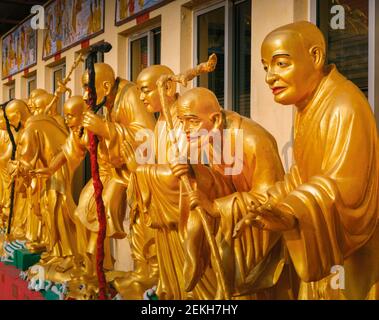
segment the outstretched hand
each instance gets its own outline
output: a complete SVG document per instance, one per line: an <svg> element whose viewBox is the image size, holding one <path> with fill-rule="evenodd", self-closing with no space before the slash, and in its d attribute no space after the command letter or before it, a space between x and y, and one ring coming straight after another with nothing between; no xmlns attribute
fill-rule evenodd
<svg viewBox="0 0 379 320"><path fill-rule="evenodd" d="M30 171L30 175L33 177L44 178L49 178L52 174L51 170L48 168L43 168L39 169L35 169Z"/></svg>
<svg viewBox="0 0 379 320"><path fill-rule="evenodd" d="M269 204L265 204L256 208L238 222L234 230L233 237L235 238L240 237L244 229L253 226L265 230L277 232L284 231L292 229L296 226L297 220L295 216L290 213L273 206Z"/></svg>

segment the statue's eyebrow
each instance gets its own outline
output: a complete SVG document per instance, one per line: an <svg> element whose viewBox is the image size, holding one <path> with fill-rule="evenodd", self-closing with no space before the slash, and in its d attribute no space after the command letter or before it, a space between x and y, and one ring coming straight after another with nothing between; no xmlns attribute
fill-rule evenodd
<svg viewBox="0 0 379 320"><path fill-rule="evenodd" d="M285 56L290 57L290 55L289 54L279 53L281 54L277 54L272 57L274 58L282 56Z"/></svg>

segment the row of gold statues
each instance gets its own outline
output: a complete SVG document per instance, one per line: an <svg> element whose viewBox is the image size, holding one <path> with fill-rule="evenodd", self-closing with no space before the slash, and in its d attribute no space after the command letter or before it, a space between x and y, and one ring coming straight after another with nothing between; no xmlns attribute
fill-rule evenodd
<svg viewBox="0 0 379 320"><path fill-rule="evenodd" d="M378 299L379 295L378 164L377 129L372 111L363 93L339 73L334 65L326 65L326 47L323 35L315 25L307 22L297 22L276 29L265 38L261 51L266 80L278 104L296 106L294 129L294 164L288 173L284 172L274 138L259 124L234 112L222 109L215 95L206 88L192 88L179 95L177 91L178 84L184 85L201 72L211 72L212 66L203 64L198 68L177 76L166 66L157 65L146 68L139 74L136 84L116 77L111 67L103 63L95 63L97 104L104 103L104 115L99 115L87 109L89 73L83 75L84 96L71 96L64 105L64 120L50 105L55 97L41 89L34 90L28 101L14 100L4 108L17 144L16 160L10 161L12 149L3 114L1 118L0 195L3 225L8 221L10 182L15 181L14 213L10 238L26 240L30 252L44 251L39 264L44 267L48 278L57 282L67 281L74 297L76 284L87 284L87 297L96 297L96 241L99 228L92 180L83 188L77 206L73 200L71 188L73 175L88 151L88 131L99 137L98 158L107 222L104 268L107 272L107 280L126 299L142 299L145 291L156 285L159 299ZM172 162L168 151L162 156L161 150L168 150L177 141L168 138L169 129L183 130L191 148L199 149L201 159L201 143L190 138L202 130L212 156L228 145L235 157L232 162L214 161L211 155L206 163L190 164L186 161ZM127 273L115 271L110 246L111 239L124 239L128 233L135 270ZM142 128L154 133L152 163L139 164L137 153L143 142L138 136ZM128 211L131 230L124 230L123 222ZM336 281L335 266L343 268L343 277ZM216 131L221 135L221 146L210 138ZM234 175L229 169L238 164L242 168ZM237 132L243 132L243 140L238 139Z"/></svg>

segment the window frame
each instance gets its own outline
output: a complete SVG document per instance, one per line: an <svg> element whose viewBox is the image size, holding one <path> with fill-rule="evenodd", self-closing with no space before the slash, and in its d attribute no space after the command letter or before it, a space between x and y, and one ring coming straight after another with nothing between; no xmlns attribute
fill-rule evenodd
<svg viewBox="0 0 379 320"><path fill-rule="evenodd" d="M155 51L154 34L153 30L158 29L156 28L161 28L161 24L156 24L158 25L151 26L147 29L140 30L136 33L135 33L128 37L128 64L127 68L128 70L127 75L131 82L132 80L132 44L135 40L136 41L145 37L147 37L148 49L148 66L150 66L154 64L154 55ZM162 31L159 32L162 34Z"/></svg>
<svg viewBox="0 0 379 320"><path fill-rule="evenodd" d="M37 76L35 75L28 77L24 80L26 80L26 88L27 96L28 98L33 90L30 90L30 84L33 80L34 81L36 82L36 87L37 89Z"/></svg>
<svg viewBox="0 0 379 320"><path fill-rule="evenodd" d="M228 0L223 0L216 3L210 4L208 6L195 10L193 16L193 67L204 61L198 61L198 20L199 16L203 15L210 12L224 7L225 13L225 29L224 42L225 44L224 61L224 109L229 110L233 110L233 95L232 76L233 60L232 62L233 54L233 49L230 44L232 41L232 35L233 27L232 29L233 18L232 7L233 3ZM199 82L198 77L194 82L194 87L199 87Z"/></svg>
<svg viewBox="0 0 379 320"><path fill-rule="evenodd" d="M8 87L8 100L11 100L16 98L16 86L14 82L12 85L11 83ZM14 93L14 95L12 98L11 93L12 89Z"/></svg>
<svg viewBox="0 0 379 320"><path fill-rule="evenodd" d="M63 62L59 64L58 65L51 68L51 80L53 92L55 92L57 88L55 86L55 74L56 72L61 70L63 71L62 78L63 80L66 76L66 62ZM65 95L63 94L60 99L61 99L61 110L57 110L60 115L63 116L64 116L63 111L63 105L65 101Z"/></svg>
<svg viewBox="0 0 379 320"><path fill-rule="evenodd" d="M379 60L377 56L378 51L376 43L379 39L379 35L376 31L379 25L379 22L375 21L375 17L379 17L379 5L375 4L375 0L369 0L369 30L368 39L369 45L368 54L368 100L374 113L375 111L375 105L377 105L376 110L377 114L379 111L379 93L375 89L379 84L379 76L378 72L379 64ZM317 10L317 6L318 0L310 0L309 7L310 8L309 17L311 22L317 25L318 14Z"/></svg>

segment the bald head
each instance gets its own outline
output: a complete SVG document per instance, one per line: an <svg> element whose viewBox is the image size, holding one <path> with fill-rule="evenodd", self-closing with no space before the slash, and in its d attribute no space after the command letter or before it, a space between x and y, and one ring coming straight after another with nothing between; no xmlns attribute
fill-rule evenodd
<svg viewBox="0 0 379 320"><path fill-rule="evenodd" d="M36 97L43 94L47 94L47 91L43 89L38 88L33 90L32 90L29 97L30 99L34 99Z"/></svg>
<svg viewBox="0 0 379 320"><path fill-rule="evenodd" d="M312 23L305 21L301 21L282 26L276 29L267 35L264 42L271 41L275 41L275 39L286 36L293 37L293 41L299 41L304 47L306 51L308 51L315 46L321 48L325 55L326 49L326 44L324 36L321 31L317 26Z"/></svg>
<svg viewBox="0 0 379 320"><path fill-rule="evenodd" d="M100 104L104 99L110 95L114 86L116 80L115 73L111 66L107 64L103 63L95 63L94 67L95 71L95 84L97 96L97 104ZM83 99L86 100L88 99L88 93L89 75L87 69L82 77L82 85L85 92Z"/></svg>
<svg viewBox="0 0 379 320"><path fill-rule="evenodd" d="M187 137L192 134L196 134L204 130L207 132L211 132L215 129L220 129L222 124L222 117L221 108L216 96L213 92L205 88L193 88L182 95L177 102L177 107L178 117L187 136Z"/></svg>
<svg viewBox="0 0 379 320"><path fill-rule="evenodd" d="M168 67L163 65L153 65L142 70L138 76L137 79L137 83L140 87L149 86L156 86L156 84L161 75L172 75L174 74L172 70Z"/></svg>
<svg viewBox="0 0 379 320"><path fill-rule="evenodd" d="M51 103L55 96L49 93L45 93L39 95L34 98L34 107L33 114L35 115L44 113L44 112L49 104Z"/></svg>
<svg viewBox="0 0 379 320"><path fill-rule="evenodd" d="M161 112L162 108L161 104L158 90L157 86L157 82L162 75L174 75L173 71L169 67L161 65L155 65L148 67L141 71L137 78L137 83L138 87L141 92L140 99L144 104L148 112L154 113ZM176 84L169 81L166 93L169 99L174 99L176 91Z"/></svg>
<svg viewBox="0 0 379 320"><path fill-rule="evenodd" d="M216 112L220 112L221 108L217 98L213 92L205 88L200 87L191 89L183 94L178 100L178 112L179 116L192 115L206 114L210 115Z"/></svg>
<svg viewBox="0 0 379 320"><path fill-rule="evenodd" d="M6 115L10 123L14 128L18 128L23 125L26 121L31 115L26 103L22 100L12 100L6 107Z"/></svg>
<svg viewBox="0 0 379 320"><path fill-rule="evenodd" d="M305 107L307 103L313 96L316 89L321 82L325 75L326 46L324 37L321 31L313 23L303 21L282 26L269 33L264 40L261 49L262 63L266 72L266 81L273 93L275 101L284 105L294 105L301 109Z"/></svg>
<svg viewBox="0 0 379 320"><path fill-rule="evenodd" d="M38 88L33 90L32 90L29 96L29 98L27 102L27 104L31 113L34 113L35 109L35 100L38 96L43 95L48 93L47 91L43 89Z"/></svg>
<svg viewBox="0 0 379 320"><path fill-rule="evenodd" d="M86 109L86 104L82 96L73 96L65 102L64 107L65 122L69 128L79 127L82 123L83 113Z"/></svg>

